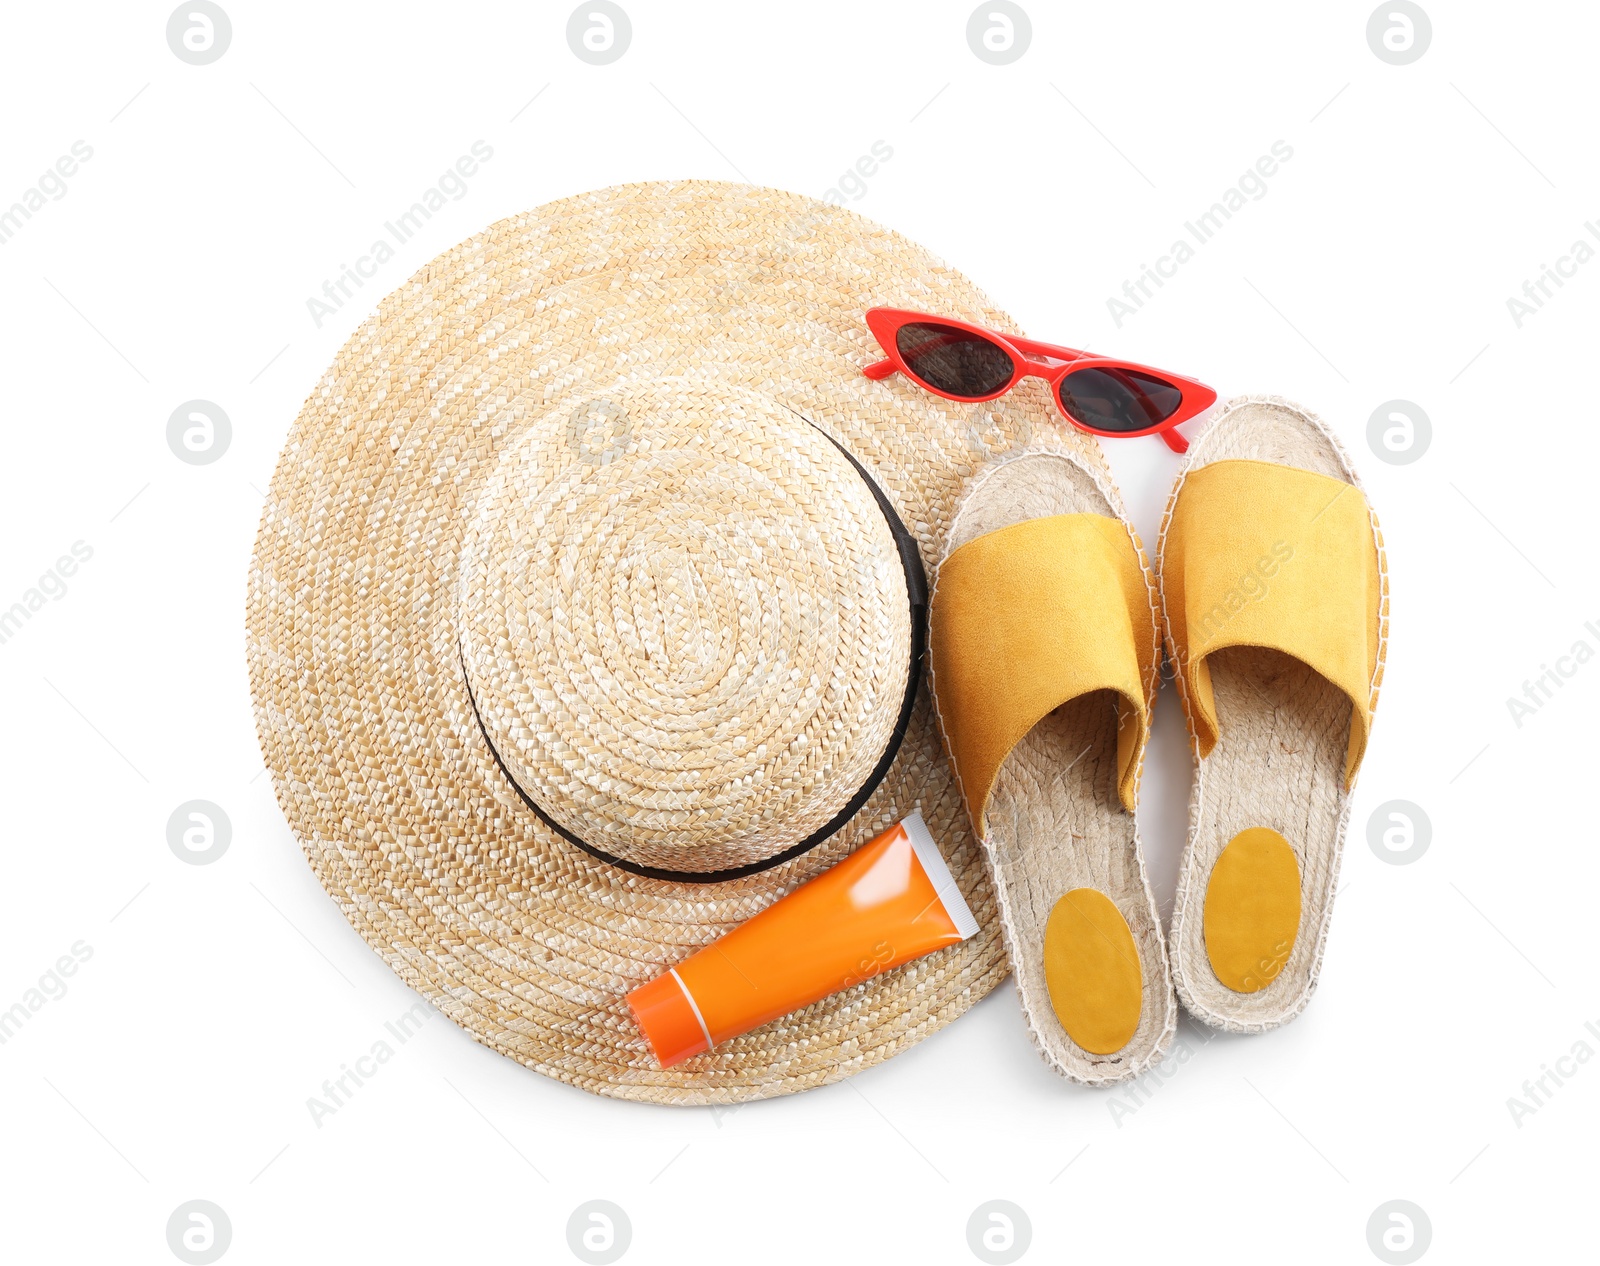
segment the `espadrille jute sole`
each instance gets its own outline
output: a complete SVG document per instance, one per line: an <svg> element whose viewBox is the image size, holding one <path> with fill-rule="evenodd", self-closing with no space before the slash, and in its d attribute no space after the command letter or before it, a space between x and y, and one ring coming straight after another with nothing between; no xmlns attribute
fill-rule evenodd
<svg viewBox="0 0 1600 1266"><path fill-rule="evenodd" d="M1147 879L1135 819L1118 800L1117 709L1111 691L1097 691L1056 708L1014 747L1001 768L988 801L986 849L1006 944L1030 1036L1047 1063L1067 1078L1086 1085L1107 1085L1133 1078L1159 1061L1174 1036L1177 1012L1157 910ZM1140 991L1137 1027L1120 1050L1098 1055L1074 1043L1054 1010L1046 976L1046 928L1064 894L1084 889L1106 895L1127 926L1138 960ZM1035 448L1002 459L975 480L954 516L945 557L967 542L1013 524L1053 515L1096 513L1127 523L1109 478L1090 469L1076 454Z"/></svg>
<svg viewBox="0 0 1600 1266"><path fill-rule="evenodd" d="M1305 664L1277 650L1242 646L1215 651L1207 660L1219 727L1216 744L1203 759L1196 744L1187 841L1181 860L1169 945L1174 982L1185 1009L1206 1024L1232 1032L1259 1033L1288 1022L1304 1011L1317 985L1326 945L1350 804L1344 769L1353 711L1350 698ZM1207 894L1230 879L1217 880L1219 859L1244 832L1275 832L1292 852L1299 885L1298 924L1280 956L1270 956L1242 990L1220 980L1208 950ZM1181 652L1172 626L1181 616L1168 601L1166 578L1168 533L1186 476L1209 463L1243 459L1295 467L1360 487L1357 477L1339 442L1316 417L1278 398L1249 397L1231 400L1193 444L1166 506L1156 568L1162 585L1162 625L1169 658L1176 666ZM1384 597L1372 697L1381 678L1387 613L1387 583L1381 535L1374 518L1372 527ZM1183 671L1173 673L1187 710L1191 707Z"/></svg>

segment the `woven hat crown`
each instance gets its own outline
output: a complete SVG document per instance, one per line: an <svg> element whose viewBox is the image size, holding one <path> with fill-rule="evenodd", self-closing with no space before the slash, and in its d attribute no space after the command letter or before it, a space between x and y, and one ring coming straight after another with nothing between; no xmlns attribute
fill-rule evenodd
<svg viewBox="0 0 1600 1266"><path fill-rule="evenodd" d="M474 506L459 573L457 630L477 718L503 769L526 802L573 842L642 872L703 877L758 868L814 843L853 814L892 755L911 677L914 633L907 576L893 517L866 474L833 440L787 406L707 374L615 385L537 416L502 451Z"/></svg>

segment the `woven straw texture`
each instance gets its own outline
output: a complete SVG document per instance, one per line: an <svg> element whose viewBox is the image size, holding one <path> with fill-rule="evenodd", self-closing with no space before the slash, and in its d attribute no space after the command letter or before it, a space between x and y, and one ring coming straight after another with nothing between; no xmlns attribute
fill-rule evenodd
<svg viewBox="0 0 1600 1266"><path fill-rule="evenodd" d="M898 378L873 383L858 372L879 353L861 318L873 303L910 307L1014 329L968 281L910 243L845 210L777 191L707 182L632 185L568 199L494 224L419 270L349 340L294 422L267 499L248 585L247 652L259 735L279 802L316 874L357 930L405 980L480 1041L540 1072L600 1094L666 1103L728 1103L822 1085L875 1064L950 1023L1007 974L992 890L939 743L924 685L898 756L864 807L832 837L792 861L722 884L647 879L592 858L532 813L500 767L563 826L632 860L709 869L775 854L839 808L882 752L903 699L909 635L905 579L881 513L833 439L871 474L911 533L931 576L962 483L989 459L1033 438L1050 407L1034 384L977 408L941 400ZM746 919L919 806L982 928L972 940L845 991L665 1072L657 1067L625 1008L624 994Z"/></svg>
<svg viewBox="0 0 1600 1266"><path fill-rule="evenodd" d="M762 862L809 838L843 810L889 746L907 683L913 637L906 577L892 533L865 480L822 432L752 392L680 378L604 392L604 401L584 400L561 425L533 425L505 450L485 487L464 550L458 593L464 660L484 726L518 784L565 828L611 857L679 873L707 873ZM575 442L598 412L607 438L600 452Z"/></svg>

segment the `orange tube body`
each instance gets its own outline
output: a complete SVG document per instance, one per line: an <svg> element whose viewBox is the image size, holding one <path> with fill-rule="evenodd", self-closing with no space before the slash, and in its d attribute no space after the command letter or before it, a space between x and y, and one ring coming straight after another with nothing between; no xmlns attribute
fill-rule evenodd
<svg viewBox="0 0 1600 1266"><path fill-rule="evenodd" d="M796 889L714 943L627 996L636 1019L664 1069L728 1039L976 933L977 926L918 812L871 840L846 859Z"/></svg>

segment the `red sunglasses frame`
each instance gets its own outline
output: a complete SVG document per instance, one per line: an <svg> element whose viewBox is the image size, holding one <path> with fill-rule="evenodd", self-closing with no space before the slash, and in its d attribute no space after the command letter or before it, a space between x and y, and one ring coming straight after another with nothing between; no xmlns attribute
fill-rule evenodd
<svg viewBox="0 0 1600 1266"><path fill-rule="evenodd" d="M1044 378L1057 409L1072 426L1087 433L1110 438L1131 438L1158 434L1175 453L1187 452L1188 441L1174 429L1209 408L1217 400L1217 392L1196 380L1131 361L1105 357L1011 335L946 316L882 307L868 309L865 315L867 325L888 357L863 368L863 374L878 381L899 371L922 388L944 398L963 403L976 403L995 399L1012 390L1024 377ZM907 366L898 348L897 334L903 325L925 322L952 327L996 344L1010 356L1015 367L1012 378L995 392L976 397L950 395L927 382ZM1180 405L1169 417L1152 426L1134 431L1099 430L1072 417L1060 400L1059 383L1070 374L1088 368L1138 371L1176 387L1181 393Z"/></svg>

